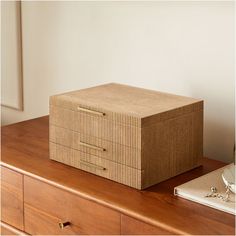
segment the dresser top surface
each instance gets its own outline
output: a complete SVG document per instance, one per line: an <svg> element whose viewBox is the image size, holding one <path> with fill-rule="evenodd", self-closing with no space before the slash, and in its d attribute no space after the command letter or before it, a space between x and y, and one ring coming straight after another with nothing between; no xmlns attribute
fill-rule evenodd
<svg viewBox="0 0 236 236"><path fill-rule="evenodd" d="M186 182L225 165L224 163L204 158L203 166L175 177L142 191L137 190L123 185L65 165L49 159L49 131L48 116L39 118L3 127L2 128L2 165L27 175L49 183L81 196L112 208L133 217L165 229L171 232L187 234L233 234L235 224L235 220L234 216L184 199L177 197L173 195L174 187Z"/></svg>
<svg viewBox="0 0 236 236"><path fill-rule="evenodd" d="M200 102L202 100L166 93L145 89L119 84L114 83L110 83L93 87L70 92L62 94L56 95L53 97L60 97L63 99L67 99L78 104L81 103L93 106L102 108L110 111L132 115L136 117L143 118L185 106L196 103Z"/></svg>

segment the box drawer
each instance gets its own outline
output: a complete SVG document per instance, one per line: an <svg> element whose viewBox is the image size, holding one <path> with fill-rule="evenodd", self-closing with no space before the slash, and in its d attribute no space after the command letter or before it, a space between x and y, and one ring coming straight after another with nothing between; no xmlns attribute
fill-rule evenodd
<svg viewBox="0 0 236 236"><path fill-rule="evenodd" d="M111 97L105 102L107 106L103 106L106 105L98 101L100 97L101 99L101 95L106 94L103 92L99 92L98 96L88 103L87 96L83 98L77 99L77 96L73 92L69 94L54 95L50 97L50 104L51 108L62 108L66 109L65 112L70 110L72 115L74 111L90 115L92 116L101 117L107 120L113 121L116 123L120 123L133 126L141 127L141 122L140 118L134 116L131 111L129 114L126 109L127 101L120 105L118 110L114 109L111 105ZM58 121L64 122L62 121L64 120L59 118L63 115L63 110L51 110L57 114ZM119 97L117 100L120 102L123 100ZM69 120L65 120L69 126ZM110 91L110 88L104 90L106 91ZM83 91L81 90L78 92L80 93ZM143 110L142 106L139 108ZM78 91L73 91L76 93Z"/></svg>
<svg viewBox="0 0 236 236"><path fill-rule="evenodd" d="M50 142L50 158L63 163L80 169L109 179L135 188L141 188L141 176L142 170L140 170L121 164L108 160L86 153L82 152L60 145Z"/></svg>
<svg viewBox="0 0 236 236"><path fill-rule="evenodd" d="M3 167L1 167L1 220L12 226L21 230L23 230L24 227L23 222L23 177L21 174L7 168Z"/></svg>
<svg viewBox="0 0 236 236"><path fill-rule="evenodd" d="M35 179L26 176L24 179L25 203L25 231L31 234L54 234L65 234L69 233L78 234L120 234L120 213L91 201L87 200L76 195ZM60 229L58 223L61 222L71 222L68 226L63 229ZM32 222L40 222L37 224ZM47 232L47 227L50 232Z"/></svg>
<svg viewBox="0 0 236 236"><path fill-rule="evenodd" d="M89 114L85 112L81 111L74 111L56 106L50 105L50 125L54 125L76 131L80 133L106 140L123 145L129 146L129 147L141 149L141 128L137 126L129 125L117 122L113 120L106 119L105 117L94 114Z"/></svg>
<svg viewBox="0 0 236 236"><path fill-rule="evenodd" d="M76 132L71 130L52 125L50 127L50 141L54 143L62 145L87 153L106 159L138 169L141 169L141 150L122 145L94 137Z"/></svg>

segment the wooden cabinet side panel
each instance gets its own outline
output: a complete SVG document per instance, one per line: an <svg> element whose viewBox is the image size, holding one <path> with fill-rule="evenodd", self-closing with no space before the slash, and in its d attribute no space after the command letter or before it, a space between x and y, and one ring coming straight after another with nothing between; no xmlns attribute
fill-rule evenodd
<svg viewBox="0 0 236 236"><path fill-rule="evenodd" d="M124 235L171 235L169 234L173 235L173 233L159 227L153 226L149 224L145 223L141 221L125 215L123 213L121 216L121 234Z"/></svg>
<svg viewBox="0 0 236 236"><path fill-rule="evenodd" d="M24 230L23 213L23 175L7 168L3 167L1 167L1 220L13 226L18 229L23 230Z"/></svg>

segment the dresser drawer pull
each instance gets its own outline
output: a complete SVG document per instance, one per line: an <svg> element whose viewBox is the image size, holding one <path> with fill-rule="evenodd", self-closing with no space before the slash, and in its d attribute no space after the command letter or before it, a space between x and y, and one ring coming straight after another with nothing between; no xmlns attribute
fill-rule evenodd
<svg viewBox="0 0 236 236"><path fill-rule="evenodd" d="M97 169L105 171L107 169L104 167L100 166L87 162L81 161L80 159L80 163L89 167L93 167Z"/></svg>
<svg viewBox="0 0 236 236"><path fill-rule="evenodd" d="M70 225L70 222L59 222L59 227L62 229L66 228L65 227Z"/></svg>
<svg viewBox="0 0 236 236"><path fill-rule="evenodd" d="M101 151L106 151L106 149L104 148L93 145L86 143L80 141L79 144L79 145L87 147Z"/></svg>
<svg viewBox="0 0 236 236"><path fill-rule="evenodd" d="M105 116L105 113L92 110L86 108L78 107L76 108L80 111L83 111L89 113L90 113L101 116Z"/></svg>

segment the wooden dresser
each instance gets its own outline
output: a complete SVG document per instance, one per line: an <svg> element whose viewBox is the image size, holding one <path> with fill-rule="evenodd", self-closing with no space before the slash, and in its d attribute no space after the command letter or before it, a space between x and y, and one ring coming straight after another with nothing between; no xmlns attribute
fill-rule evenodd
<svg viewBox="0 0 236 236"><path fill-rule="evenodd" d="M173 196L174 187L224 165L223 163L205 158L202 166L142 191L123 185L54 161L49 159L48 117L43 117L8 126L2 127L1 195L1 225L2 235L15 234L23 234L42 235L49 234L54 235L59 234L63 235L72 234L158 234L210 234L219 235L234 234L235 226L235 216Z"/></svg>

